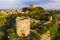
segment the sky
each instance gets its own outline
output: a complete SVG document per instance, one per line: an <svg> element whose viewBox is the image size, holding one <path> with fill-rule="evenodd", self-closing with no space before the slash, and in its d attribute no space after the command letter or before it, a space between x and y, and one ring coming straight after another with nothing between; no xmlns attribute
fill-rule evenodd
<svg viewBox="0 0 60 40"><path fill-rule="evenodd" d="M31 4L37 4L35 5L40 6L44 8L45 9L59 9L60 11L60 0L0 0L0 9L7 9L16 8L20 8L29 6Z"/></svg>

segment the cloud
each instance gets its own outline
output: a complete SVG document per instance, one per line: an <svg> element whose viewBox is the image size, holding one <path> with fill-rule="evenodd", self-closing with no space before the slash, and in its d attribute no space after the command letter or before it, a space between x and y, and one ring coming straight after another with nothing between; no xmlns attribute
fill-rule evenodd
<svg viewBox="0 0 60 40"><path fill-rule="evenodd" d="M16 8L20 5L17 4L22 4L23 1L19 0L0 0L0 9L7 9L12 8Z"/></svg>
<svg viewBox="0 0 60 40"><path fill-rule="evenodd" d="M22 4L26 5L33 4L41 5L42 3L42 5L46 4L50 2L54 2L53 1L47 0L27 0Z"/></svg>
<svg viewBox="0 0 60 40"><path fill-rule="evenodd" d="M53 1L60 2L60 0L50 0Z"/></svg>
<svg viewBox="0 0 60 40"><path fill-rule="evenodd" d="M27 5L29 6L31 4L36 4L38 6L44 7L46 9L60 9L60 0L38 0L34 1L36 0L30 1L32 0L28 1L30 0L26 1L22 4L24 5L28 6Z"/></svg>
<svg viewBox="0 0 60 40"><path fill-rule="evenodd" d="M40 6L42 6L46 9L60 9L60 0L49 0L51 1L55 1L53 2L49 2L48 4L42 5Z"/></svg>
<svg viewBox="0 0 60 40"><path fill-rule="evenodd" d="M0 0L0 9L4 9L8 8L6 9L13 8L21 8L27 6L29 6L31 4L36 4L37 6L41 6L45 8L46 9L60 9L60 0Z"/></svg>

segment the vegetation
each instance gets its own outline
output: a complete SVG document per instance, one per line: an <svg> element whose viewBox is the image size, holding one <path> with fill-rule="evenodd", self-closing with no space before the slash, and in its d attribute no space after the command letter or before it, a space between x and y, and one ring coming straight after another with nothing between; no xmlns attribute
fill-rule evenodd
<svg viewBox="0 0 60 40"><path fill-rule="evenodd" d="M59 22L60 21L60 14L59 13L60 13L60 11L56 11L56 10L54 11L54 10L51 10L49 11L49 10L44 10L44 8L41 7L37 7L33 9L28 8L27 6L26 8L22 8L23 11L26 12L26 11L29 11L29 13L28 14L22 14L23 13L11 14L6 16L5 15L0 14L0 40L13 40L14 39L14 40L20 40L20 39L23 39L23 40L40 40L41 36L49 30L50 31L51 40L60 40L60 23ZM31 18L31 25L30 25L31 27L30 28L31 30L35 30L36 31L36 33L31 31L30 35L26 37L20 37L16 34L15 21L17 21L15 20L18 15L19 17L30 17ZM49 21L49 17L52 16L53 19L52 21L50 21L52 23L44 24L45 22ZM36 21L38 21L39 20L38 24ZM33 12L34 10L35 12ZM32 19L34 19L33 21ZM49 12L47 13L47 12ZM56 12L56 13L55 12ZM58 15L59 15L59 16Z"/></svg>

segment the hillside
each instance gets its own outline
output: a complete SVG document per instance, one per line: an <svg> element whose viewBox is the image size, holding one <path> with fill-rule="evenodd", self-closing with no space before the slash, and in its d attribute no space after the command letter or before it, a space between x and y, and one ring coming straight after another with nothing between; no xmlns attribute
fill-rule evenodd
<svg viewBox="0 0 60 40"><path fill-rule="evenodd" d="M60 22L60 11L59 10L56 11L56 10L51 10L49 11L49 10L46 10L43 8L41 7L32 8L31 10L30 8L27 7L26 8L22 8L22 9L0 10L0 40L60 40L60 23L59 22ZM16 32L16 19L18 17L22 18L22 17L27 17L30 18L30 22L29 21L27 21L28 23L27 24L25 24L25 27L28 23L30 23L30 34L26 36L21 37L21 36L17 35L17 32ZM25 22L20 24L20 25L24 24ZM18 24L20 23L18 22ZM23 22L23 21L20 21ZM22 28L23 29L24 27ZM21 20L22 20L22 19ZM17 26L18 26L18 25Z"/></svg>

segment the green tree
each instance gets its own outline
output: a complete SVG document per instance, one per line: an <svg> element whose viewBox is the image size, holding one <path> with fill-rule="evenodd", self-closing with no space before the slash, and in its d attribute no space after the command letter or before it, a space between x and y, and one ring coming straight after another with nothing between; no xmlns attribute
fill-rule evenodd
<svg viewBox="0 0 60 40"><path fill-rule="evenodd" d="M29 7L25 7L21 9L25 12L26 11L30 11L30 8Z"/></svg>

